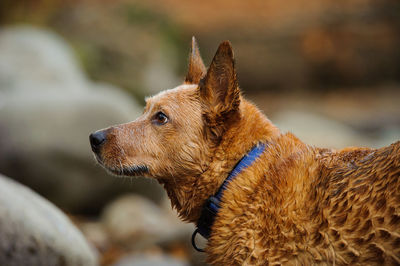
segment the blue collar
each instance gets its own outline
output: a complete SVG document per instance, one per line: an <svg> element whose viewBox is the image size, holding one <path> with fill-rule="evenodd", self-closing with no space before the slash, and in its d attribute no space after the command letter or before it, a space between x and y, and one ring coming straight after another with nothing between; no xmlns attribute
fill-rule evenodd
<svg viewBox="0 0 400 266"><path fill-rule="evenodd" d="M194 232L192 236L192 244L195 249L199 251L204 251L198 248L195 243L195 237L197 233L208 239L210 235L212 226L219 209L220 209L220 204L223 193L227 188L231 180L237 176L244 169L250 166L265 150L266 144L262 143L255 146L250 150L248 154L243 157L236 165L232 171L229 175L225 180L217 192L214 196L209 197L203 207L201 215L197 223L197 228Z"/></svg>

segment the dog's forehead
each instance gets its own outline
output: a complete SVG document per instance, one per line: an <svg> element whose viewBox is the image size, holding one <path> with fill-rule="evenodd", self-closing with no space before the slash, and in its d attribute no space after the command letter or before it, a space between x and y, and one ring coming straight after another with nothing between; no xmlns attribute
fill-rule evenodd
<svg viewBox="0 0 400 266"><path fill-rule="evenodd" d="M145 99L146 103L146 109L151 109L156 105L162 105L164 104L173 102L179 96L181 97L185 95L189 91L197 88L197 85L191 84L183 84L172 89L164 90L153 96L149 97Z"/></svg>

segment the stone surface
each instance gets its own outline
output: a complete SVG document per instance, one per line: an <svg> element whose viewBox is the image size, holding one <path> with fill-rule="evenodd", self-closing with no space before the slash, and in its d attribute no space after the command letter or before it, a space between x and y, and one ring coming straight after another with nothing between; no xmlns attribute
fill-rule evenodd
<svg viewBox="0 0 400 266"><path fill-rule="evenodd" d="M370 137L366 134L361 133L354 128L342 122L317 113L304 110L287 110L285 111L280 111L271 117L272 122L283 132L290 132L294 134L304 142L313 145L320 147L333 148L342 148L352 146L365 146L377 148L389 145L397 140L399 136L400 129L399 127L387 128L381 127L387 133L376 137Z"/></svg>
<svg viewBox="0 0 400 266"><path fill-rule="evenodd" d="M74 212L97 213L106 202L120 193L128 191L133 191L149 197L156 201L161 199L163 191L156 183L141 178L131 185L124 180L116 180L95 164L90 148L88 137L91 132L115 124L131 121L141 113L142 107L134 101L130 95L111 85L95 83L86 78L75 59L70 48L61 38L50 32L30 27L12 27L0 29L0 171L29 186L64 209Z"/></svg>
<svg viewBox="0 0 400 266"><path fill-rule="evenodd" d="M290 110L286 111L281 111L271 118L276 125L280 128L282 132L290 132L294 134L304 142L313 145L320 147L335 148L339 148L349 146L356 146L366 142L367 140L355 132L349 127L339 122L320 115L302 110Z"/></svg>
<svg viewBox="0 0 400 266"><path fill-rule="evenodd" d="M1 49L0 56L0 77L1 91L8 91L12 90L12 94L17 90L23 92L27 92L31 90L58 91L62 90L67 87L69 91L79 91L82 87L86 85L87 81L73 55L72 51L62 38L54 34L28 26L23 27L2 28L0 32L0 45Z"/></svg>
<svg viewBox="0 0 400 266"><path fill-rule="evenodd" d="M186 224L178 220L177 216L172 214L156 205L147 199L137 195L131 194L127 194L117 199L106 207L102 215L102 223L112 240L118 243L123 243L137 249L155 244L162 244L183 239L189 241L191 234L195 227L191 224Z"/></svg>
<svg viewBox="0 0 400 266"><path fill-rule="evenodd" d="M114 264L112 265L115 266L151 266L155 265L162 266L187 266L190 264L186 262L185 261L174 258L170 256L164 255L150 256L152 255L131 255L122 258Z"/></svg>
<svg viewBox="0 0 400 266"><path fill-rule="evenodd" d="M81 233L62 212L49 202L29 189L0 174L0 265L14 266L12 265L67 265L76 266L80 265L84 266L97 265L97 260L95 252L88 244Z"/></svg>
<svg viewBox="0 0 400 266"><path fill-rule="evenodd" d="M158 255L154 256L148 255L129 255L127 256L122 258L114 264L112 265L115 266L155 266L153 265L162 266L187 266L190 264L182 260L177 259L167 255Z"/></svg>

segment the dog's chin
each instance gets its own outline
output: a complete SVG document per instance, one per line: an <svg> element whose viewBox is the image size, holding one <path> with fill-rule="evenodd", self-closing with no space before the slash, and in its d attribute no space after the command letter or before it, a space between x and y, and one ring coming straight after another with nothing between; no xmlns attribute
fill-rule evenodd
<svg viewBox="0 0 400 266"><path fill-rule="evenodd" d="M135 165L133 166L125 167L121 168L117 168L109 167L104 166L108 171L115 175L120 176L145 176L149 174L149 167L145 165Z"/></svg>

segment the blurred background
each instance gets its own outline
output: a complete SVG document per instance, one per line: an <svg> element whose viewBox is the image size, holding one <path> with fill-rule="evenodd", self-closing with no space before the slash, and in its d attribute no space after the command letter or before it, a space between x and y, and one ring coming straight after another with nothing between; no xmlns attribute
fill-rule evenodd
<svg viewBox="0 0 400 266"><path fill-rule="evenodd" d="M258 105L270 119L284 131L291 131L308 144L333 148L352 146L382 147L400 139L400 2L396 0L299 0L295 1L261 0L234 1L226 0L183 1L175 0L116 0L112 1L76 0L1 0L0 5L0 172L28 186L54 203L70 216L99 254L100 265L204 265L204 255L193 251L189 240L194 227L179 221L161 187L154 181L141 178L129 179L110 176L96 164L91 154L88 137L91 132L111 125L134 120L142 111L145 96L180 85L185 75L191 37L196 35L204 61L208 66L221 40L230 40L234 48L240 85L246 97Z"/></svg>

